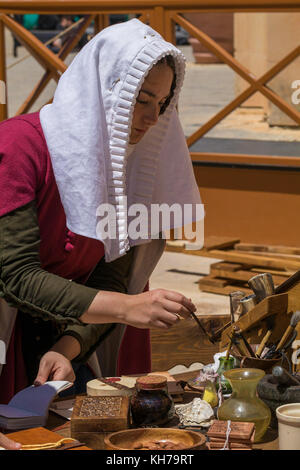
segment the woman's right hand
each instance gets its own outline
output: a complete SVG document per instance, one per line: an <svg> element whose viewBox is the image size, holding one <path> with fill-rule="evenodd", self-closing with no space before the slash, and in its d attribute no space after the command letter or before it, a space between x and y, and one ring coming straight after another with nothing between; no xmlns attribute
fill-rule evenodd
<svg viewBox="0 0 300 470"><path fill-rule="evenodd" d="M81 322L98 324L111 323L119 323L129 325L138 328L152 328L167 329L171 327L179 321L181 317L188 318L191 311L195 312L196 308L192 301L183 295L174 291L163 289L155 289L140 294L130 295L116 292L104 291L99 291L95 297L89 308L80 318Z"/></svg>
<svg viewBox="0 0 300 470"><path fill-rule="evenodd" d="M125 314L124 323L139 328L151 328L168 329L177 323L181 317L186 318L190 317L190 311L194 312L196 309L195 305L190 300L183 295L177 292L164 289L155 289L136 295L128 296L127 306Z"/></svg>
<svg viewBox="0 0 300 470"><path fill-rule="evenodd" d="M0 447L2 447L7 450L18 450L21 448L21 444L14 441L10 439L6 436L1 433L0 434Z"/></svg>

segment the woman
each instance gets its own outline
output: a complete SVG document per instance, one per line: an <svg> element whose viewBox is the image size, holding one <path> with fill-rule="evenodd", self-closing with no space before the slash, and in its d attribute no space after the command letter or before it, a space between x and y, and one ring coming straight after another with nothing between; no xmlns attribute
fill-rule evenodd
<svg viewBox="0 0 300 470"><path fill-rule="evenodd" d="M74 378L70 360L80 369L96 350L103 376L116 374L118 353L123 335L122 355L118 371L124 371L124 358L132 373L129 354L130 346L135 356L134 372L150 370L148 328L168 329L178 321L180 315L187 316L196 309L191 300L179 293L161 289L143 292L148 280L164 249L163 230L174 227L182 222L151 224L151 209L154 204L200 204L200 199L183 133L175 109L184 74L184 57L174 46L166 42L153 30L136 19L104 29L83 48L60 79L53 102L38 113L13 118L0 124L0 193L4 195L0 207L0 294L9 305L2 306L10 319L7 331L8 359L0 378L0 388L15 381L6 394L6 400L24 384L24 376L31 382L42 383L48 379ZM143 222L143 236L137 237L128 228L129 211L137 205L147 209ZM11 374L17 344L22 350L25 364L23 370L18 357L18 368ZM113 209L107 233L103 209Z"/></svg>

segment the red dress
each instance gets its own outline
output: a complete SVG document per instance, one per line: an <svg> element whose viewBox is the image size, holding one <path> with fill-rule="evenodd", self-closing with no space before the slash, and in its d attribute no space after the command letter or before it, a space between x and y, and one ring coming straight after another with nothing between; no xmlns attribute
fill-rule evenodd
<svg viewBox="0 0 300 470"><path fill-rule="evenodd" d="M27 115L16 117L0 123L0 217L36 199L41 242L40 245L40 257L42 269L67 279L71 279L84 283L95 266L100 261L104 254L103 244L99 241L78 235L69 231L66 226L66 219L54 176L50 157L39 119L39 112ZM119 364L119 373L141 373L150 371L150 346L149 331L128 327L122 344ZM14 368L7 361L2 376L7 374L7 370L11 370L11 379L15 381L14 393L23 386L17 386L17 372L13 374ZM6 359L13 358L10 346ZM141 346L143 354L135 354L139 351ZM130 348L125 347L129 339ZM12 337L16 339L16 330Z"/></svg>

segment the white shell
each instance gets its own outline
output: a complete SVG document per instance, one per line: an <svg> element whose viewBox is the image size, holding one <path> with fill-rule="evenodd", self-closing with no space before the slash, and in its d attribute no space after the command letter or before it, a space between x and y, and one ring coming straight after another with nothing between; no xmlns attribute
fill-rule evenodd
<svg viewBox="0 0 300 470"><path fill-rule="evenodd" d="M212 408L209 403L199 398L194 398L192 402L187 404L175 406L176 413L178 416L181 424L185 426L196 426L209 427L211 424L211 422L214 418L214 413Z"/></svg>

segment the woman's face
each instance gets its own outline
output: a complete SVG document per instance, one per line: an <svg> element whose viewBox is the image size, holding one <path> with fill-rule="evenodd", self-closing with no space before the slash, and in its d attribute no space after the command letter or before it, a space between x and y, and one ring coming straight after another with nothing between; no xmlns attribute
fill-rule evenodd
<svg viewBox="0 0 300 470"><path fill-rule="evenodd" d="M161 107L170 94L173 77L173 71L167 64L158 64L151 69L146 78L137 97L133 115L129 144L134 144L138 143L151 126L155 125L158 119L160 113Z"/></svg>

